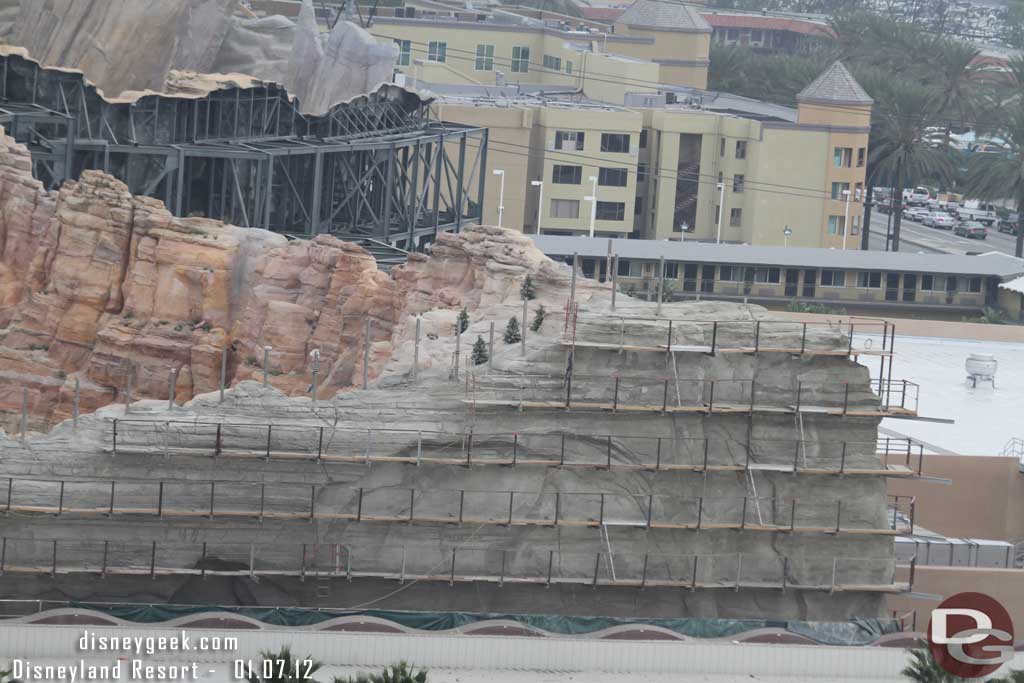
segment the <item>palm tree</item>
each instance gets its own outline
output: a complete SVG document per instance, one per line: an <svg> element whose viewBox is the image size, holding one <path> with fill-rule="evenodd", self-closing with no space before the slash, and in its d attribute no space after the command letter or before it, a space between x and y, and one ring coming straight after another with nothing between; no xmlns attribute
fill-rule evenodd
<svg viewBox="0 0 1024 683"><path fill-rule="evenodd" d="M949 149L952 124L957 123L962 127L969 121L973 121L981 110L982 94L986 69L976 63L981 51L973 45L939 36L934 40L927 64L930 81L938 92L937 106L940 112L947 117L943 137L943 145Z"/></svg>
<svg viewBox="0 0 1024 683"><path fill-rule="evenodd" d="M912 651L910 664L902 670L901 674L908 679L917 683L957 683L965 680L947 672L938 665L932 656L931 652L925 645Z"/></svg>
<svg viewBox="0 0 1024 683"><path fill-rule="evenodd" d="M1024 109L1018 101L1012 98L1002 110L1000 117L1003 123L999 126L998 134L1004 141L1004 154L975 154L969 162L966 184L971 193L983 199L1011 199L1015 201L1018 219L1015 254L1018 258L1024 257L1024 221L1020 217L1024 207Z"/></svg>
<svg viewBox="0 0 1024 683"><path fill-rule="evenodd" d="M946 179L953 175L953 167L947 154L929 139L928 132L937 122L937 99L935 91L917 82L901 79L875 77L861 82L876 101L872 116L869 150L869 163L872 168L872 186L884 178L890 179L893 190L893 220L892 251L899 251L902 210L902 192L907 184L921 180Z"/></svg>
<svg viewBox="0 0 1024 683"><path fill-rule="evenodd" d="M290 650L290 646L283 646L279 652L261 652L262 661L258 666L260 670L248 672L247 678L249 683L317 683L312 675L322 667L322 663L313 660L308 656L303 659L294 658Z"/></svg>

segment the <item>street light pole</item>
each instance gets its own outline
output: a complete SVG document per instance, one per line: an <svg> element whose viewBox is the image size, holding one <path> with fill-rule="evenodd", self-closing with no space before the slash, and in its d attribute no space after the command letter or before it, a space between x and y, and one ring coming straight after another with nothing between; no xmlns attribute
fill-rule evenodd
<svg viewBox="0 0 1024 683"><path fill-rule="evenodd" d="M849 232L849 214L850 200L852 195L851 190L847 189L842 191L846 197L843 230L843 238L842 247L845 251L847 244L847 236Z"/></svg>
<svg viewBox="0 0 1024 683"><path fill-rule="evenodd" d="M784 239L784 248L788 246L788 239L792 232L791 228L787 225L783 229Z"/></svg>
<svg viewBox="0 0 1024 683"><path fill-rule="evenodd" d="M590 237L595 237L596 208L597 198L596 190L598 181L598 176L590 176L589 179L592 183L592 196L585 198L591 200L592 204L589 234Z"/></svg>
<svg viewBox="0 0 1024 683"><path fill-rule="evenodd" d="M720 244L721 239L722 219L724 212L724 183L718 183L717 186L720 192L720 199L719 206L716 244Z"/></svg>
<svg viewBox="0 0 1024 683"><path fill-rule="evenodd" d="M534 180L530 184L538 188L538 204L537 219L536 234L541 234L541 226L540 226L543 210L543 186L544 184L542 180Z"/></svg>
<svg viewBox="0 0 1024 683"><path fill-rule="evenodd" d="M505 171L501 169L493 169L492 174L500 177L499 201L498 208L497 227L502 227L503 213L504 208L503 204L504 182Z"/></svg>

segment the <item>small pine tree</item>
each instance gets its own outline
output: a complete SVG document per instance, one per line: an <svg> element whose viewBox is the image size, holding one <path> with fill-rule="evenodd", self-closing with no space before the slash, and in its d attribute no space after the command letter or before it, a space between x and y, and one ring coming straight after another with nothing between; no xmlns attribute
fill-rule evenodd
<svg viewBox="0 0 1024 683"><path fill-rule="evenodd" d="M473 346L471 358L474 365L480 365L487 362L489 358L485 341L479 335Z"/></svg>
<svg viewBox="0 0 1024 683"><path fill-rule="evenodd" d="M536 296L531 276L527 275L522 283L520 292L521 298L528 301L533 300Z"/></svg>
<svg viewBox="0 0 1024 683"><path fill-rule="evenodd" d="M457 321L457 325L458 333L460 334L464 332L468 329L469 323L469 315L467 310L464 306L458 315Z"/></svg>
<svg viewBox="0 0 1024 683"><path fill-rule="evenodd" d="M533 320L531 323L530 328L533 332L539 331L544 321L546 312L544 306L540 305L535 312Z"/></svg>
<svg viewBox="0 0 1024 683"><path fill-rule="evenodd" d="M506 344L514 344L520 342L522 338L517 318L514 315L508 322L504 332L503 339Z"/></svg>

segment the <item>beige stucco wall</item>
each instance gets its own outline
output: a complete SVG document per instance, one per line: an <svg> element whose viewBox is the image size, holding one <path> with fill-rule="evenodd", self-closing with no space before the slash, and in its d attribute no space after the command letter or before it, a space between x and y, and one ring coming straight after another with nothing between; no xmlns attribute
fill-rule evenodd
<svg viewBox="0 0 1024 683"><path fill-rule="evenodd" d="M925 593L947 597L961 592L972 591L982 592L996 599L1006 608L1018 630L1024 622L1024 571L1017 569L958 568L927 566L918 566L915 570L913 589L915 593ZM888 614L895 610L899 616L916 609L917 617L917 629L920 633L926 630L931 611L939 606L939 600L912 597L904 595L890 595L885 598ZM909 568L899 567L897 571L897 581L906 581L909 575Z"/></svg>
<svg viewBox="0 0 1024 683"><path fill-rule="evenodd" d="M971 455L929 455L924 458L923 472L930 476L952 479L952 485L943 485L921 480L890 479L888 486L890 494L915 496L915 523L931 530L955 537L970 537L1009 541L1014 541L1024 538L1024 474L1019 471L1018 461L1011 457Z"/></svg>
<svg viewBox="0 0 1024 683"><path fill-rule="evenodd" d="M668 84L707 88L707 66L711 32L686 32L675 30L658 30L615 23L615 32L625 36L648 39L649 42L624 43L615 47L617 52L640 59L661 62L660 81ZM697 64L673 64L673 62L700 62Z"/></svg>

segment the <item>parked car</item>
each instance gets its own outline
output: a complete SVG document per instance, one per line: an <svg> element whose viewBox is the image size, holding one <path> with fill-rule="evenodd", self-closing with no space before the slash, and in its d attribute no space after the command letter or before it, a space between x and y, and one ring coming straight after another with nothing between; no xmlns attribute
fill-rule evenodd
<svg viewBox="0 0 1024 683"><path fill-rule="evenodd" d="M987 229L981 223L974 221L968 221L957 225L954 229L954 234L968 238L986 239L987 235Z"/></svg>
<svg viewBox="0 0 1024 683"><path fill-rule="evenodd" d="M924 222L926 226L942 229L952 229L956 224L956 220L948 214L943 212L933 212L927 216Z"/></svg>
<svg viewBox="0 0 1024 683"><path fill-rule="evenodd" d="M987 226L991 226L996 224L998 217L994 205L989 203L983 203L976 200L966 200L964 204L956 209L957 218L963 221L979 222Z"/></svg>
<svg viewBox="0 0 1024 683"><path fill-rule="evenodd" d="M911 221L922 222L926 217L930 215L930 212L923 208L919 207L910 207L904 213L904 217Z"/></svg>
<svg viewBox="0 0 1024 683"><path fill-rule="evenodd" d="M1020 223L1006 220L1001 220L998 227L998 232L1005 233L1015 236L1019 234L1020 228Z"/></svg>

